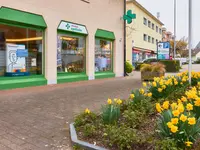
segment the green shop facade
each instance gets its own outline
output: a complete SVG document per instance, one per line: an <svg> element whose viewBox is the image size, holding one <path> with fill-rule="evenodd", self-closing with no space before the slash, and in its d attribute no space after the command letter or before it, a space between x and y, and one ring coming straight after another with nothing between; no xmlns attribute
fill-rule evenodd
<svg viewBox="0 0 200 150"><path fill-rule="evenodd" d="M46 71L50 66L45 60L50 54L48 51L48 46L45 41L46 37L45 31L48 29L48 25L42 15L23 11L6 7L1 7L0 10L0 90L46 85L49 84ZM52 63L56 63L57 78L54 84L59 83L72 82L85 80L89 80L88 71L87 70L92 68L94 74L93 79L98 79L115 77L114 69L115 63L114 59L115 53L115 40L116 40L114 32L104 29L100 29L97 27L94 35L93 58L92 59L88 57L88 39L89 33L86 25L79 24L64 20L61 20L57 28L57 36L54 42L57 43L57 49L55 49L57 55L55 59L58 62L50 62ZM90 64L90 59L94 61Z"/></svg>

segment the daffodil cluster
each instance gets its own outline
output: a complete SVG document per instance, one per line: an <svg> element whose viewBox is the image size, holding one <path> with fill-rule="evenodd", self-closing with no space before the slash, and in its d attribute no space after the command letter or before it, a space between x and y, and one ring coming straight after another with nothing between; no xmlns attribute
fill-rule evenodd
<svg viewBox="0 0 200 150"><path fill-rule="evenodd" d="M195 107L199 107L198 103L200 99L198 95L198 92L195 86L190 90L185 92L185 96L183 96L175 102L165 101L162 103L156 103L155 107L156 107L157 112L160 113L161 116L158 122L158 130L160 134L166 137L175 138L176 141L186 145L186 147L190 147L193 143L191 143L195 141L193 140L196 139L200 133L199 127L200 125L200 119L196 114L194 111Z"/></svg>

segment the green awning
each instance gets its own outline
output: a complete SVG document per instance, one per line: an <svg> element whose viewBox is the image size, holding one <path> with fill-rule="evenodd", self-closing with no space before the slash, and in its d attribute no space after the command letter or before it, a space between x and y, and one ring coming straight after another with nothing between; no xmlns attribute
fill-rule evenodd
<svg viewBox="0 0 200 150"><path fill-rule="evenodd" d="M18 10L10 8L5 7L1 7L0 10L0 22L13 24L26 26L28 27L32 27L43 28L43 29L47 27L47 26L44 20L43 16L31 13Z"/></svg>
<svg viewBox="0 0 200 150"><path fill-rule="evenodd" d="M115 36L113 32L108 31L100 29L99 28L96 32L95 37L108 39L111 40L115 40Z"/></svg>

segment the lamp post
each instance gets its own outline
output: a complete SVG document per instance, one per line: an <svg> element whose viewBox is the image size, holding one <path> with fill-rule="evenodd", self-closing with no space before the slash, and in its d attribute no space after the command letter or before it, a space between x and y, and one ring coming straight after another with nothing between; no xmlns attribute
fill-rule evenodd
<svg viewBox="0 0 200 150"><path fill-rule="evenodd" d="M191 86L191 78L192 64L191 56L192 44L192 0L189 0L189 24L188 28L189 26L188 33L188 40L189 48L188 46L189 50L189 68L188 66L189 74L189 83Z"/></svg>
<svg viewBox="0 0 200 150"><path fill-rule="evenodd" d="M174 60L176 56L176 0L174 0Z"/></svg>

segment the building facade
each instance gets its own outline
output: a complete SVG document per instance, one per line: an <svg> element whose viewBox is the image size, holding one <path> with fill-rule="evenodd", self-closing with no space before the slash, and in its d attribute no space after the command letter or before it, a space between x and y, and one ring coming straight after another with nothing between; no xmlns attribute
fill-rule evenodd
<svg viewBox="0 0 200 150"><path fill-rule="evenodd" d="M134 65L134 62L138 61L142 61L144 59L151 57L156 57L157 47L157 42L162 41L162 29L163 23L158 19L154 16L146 9L140 4L135 0L127 0L127 10L132 10L132 13L136 14L136 17L131 24L127 25L127 29L126 46L127 44L126 51L126 59Z"/></svg>
<svg viewBox="0 0 200 150"><path fill-rule="evenodd" d="M124 68L123 27L124 29L122 18L124 11L124 1L120 0L104 0L103 4L101 0L90 1L88 0L68 0L48 1L48 6L46 1L36 0L31 0L27 1L23 0L1 0L0 9L0 90L6 89L33 86L49 84L53 84L84 80L90 80L102 78L115 77L123 76Z"/></svg>
<svg viewBox="0 0 200 150"><path fill-rule="evenodd" d="M168 31L167 30L164 26L162 29L162 42L169 42L173 40L173 36L172 32Z"/></svg>

